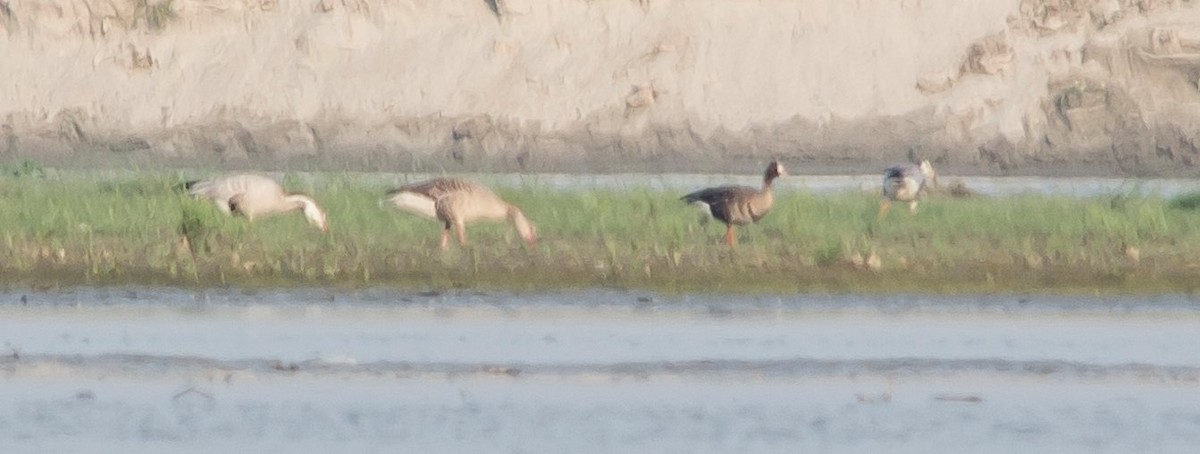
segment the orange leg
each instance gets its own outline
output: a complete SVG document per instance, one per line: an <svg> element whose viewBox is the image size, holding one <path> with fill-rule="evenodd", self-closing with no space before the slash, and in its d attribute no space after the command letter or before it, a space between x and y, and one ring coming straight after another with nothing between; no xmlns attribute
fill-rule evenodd
<svg viewBox="0 0 1200 454"><path fill-rule="evenodd" d="M457 235L460 245L466 246L467 242L465 232L465 224L460 222L456 224Z"/></svg>
<svg viewBox="0 0 1200 454"><path fill-rule="evenodd" d="M448 248L450 237L450 230L448 225L443 231L441 236L440 243L440 249L445 252Z"/></svg>
<svg viewBox="0 0 1200 454"><path fill-rule="evenodd" d="M735 246L737 242L734 227L732 224L727 224L727 231L725 236L725 240L727 244L731 247Z"/></svg>
<svg viewBox="0 0 1200 454"><path fill-rule="evenodd" d="M877 220L880 221L884 220L887 216L890 209L890 201L885 199L881 203L878 215Z"/></svg>

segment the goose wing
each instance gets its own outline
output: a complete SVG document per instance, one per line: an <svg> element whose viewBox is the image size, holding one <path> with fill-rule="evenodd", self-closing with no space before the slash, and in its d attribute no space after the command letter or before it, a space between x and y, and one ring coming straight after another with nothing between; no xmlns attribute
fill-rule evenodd
<svg viewBox="0 0 1200 454"><path fill-rule="evenodd" d="M885 169L884 173L885 179L894 179L915 178L921 175L919 168L913 165L898 165Z"/></svg>
<svg viewBox="0 0 1200 454"><path fill-rule="evenodd" d="M451 193L463 191L474 192L485 190L483 187L475 183L455 178L436 178L429 180L410 184L399 187L388 192L388 196L392 196L403 193L409 193L429 198L435 200Z"/></svg>
<svg viewBox="0 0 1200 454"><path fill-rule="evenodd" d="M436 207L437 201L454 194L474 194L491 193L485 187L469 181L453 178L437 178L405 185L387 192L388 199L399 209L432 219L439 219L438 212Z"/></svg>
<svg viewBox="0 0 1200 454"><path fill-rule="evenodd" d="M271 178L259 175L247 174L239 174L227 176L188 182L186 186L190 194L197 197L224 198L235 194L250 193L257 193L273 195L283 193L282 186Z"/></svg>
<svg viewBox="0 0 1200 454"><path fill-rule="evenodd" d="M186 186L190 195L212 200L224 213L231 213L235 208L240 212L245 211L244 215L262 211L268 211L273 206L279 204L283 196L283 188L274 180L265 176L250 174L239 174L188 182Z"/></svg>
<svg viewBox="0 0 1200 454"><path fill-rule="evenodd" d="M745 186L723 186L700 190L681 197L682 200L688 203L702 203L708 206L711 216L727 223L739 221L740 210L735 206L757 195L759 190Z"/></svg>
<svg viewBox="0 0 1200 454"><path fill-rule="evenodd" d="M909 180L913 181L919 185L924 183L924 176L916 165L899 165L887 168L884 172L884 186L898 187L905 186Z"/></svg>
<svg viewBox="0 0 1200 454"><path fill-rule="evenodd" d="M758 192L756 189L745 186L723 186L700 190L686 195L680 198L688 203L702 202L710 205L751 196Z"/></svg>

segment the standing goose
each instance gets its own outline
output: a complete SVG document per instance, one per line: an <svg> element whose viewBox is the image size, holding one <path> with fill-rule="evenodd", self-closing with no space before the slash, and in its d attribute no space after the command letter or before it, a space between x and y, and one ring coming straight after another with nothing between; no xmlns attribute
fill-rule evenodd
<svg viewBox="0 0 1200 454"><path fill-rule="evenodd" d="M228 215L239 214L252 222L257 218L295 210L301 210L309 223L318 228L323 232L328 232L326 213L310 197L300 194L286 194L281 186L274 180L265 176L249 174L238 174L203 180L191 181L185 184L189 194L195 197L211 199L220 211Z"/></svg>
<svg viewBox="0 0 1200 454"><path fill-rule="evenodd" d="M445 251L448 247L451 227L455 228L460 245L466 245L465 224L479 219L490 220L509 220L518 234L532 248L536 246L536 229L519 208L503 200L488 188L473 182L454 178L437 178L404 186L388 192L388 199L399 209L428 218L441 221L444 225L439 248Z"/></svg>
<svg viewBox="0 0 1200 454"><path fill-rule="evenodd" d="M736 245L735 225L746 225L761 219L770 211L774 202L772 184L777 177L788 176L784 166L775 159L767 167L763 176L763 185L761 190L746 186L724 186L705 189L683 196L681 200L694 204L702 204L711 216L727 224L725 240L730 247Z"/></svg>
<svg viewBox="0 0 1200 454"><path fill-rule="evenodd" d="M909 202L910 213L915 213L919 201L928 191L928 184L937 185L937 176L929 160L924 160L918 165L913 164L894 166L885 170L882 189L883 195L878 218L882 220L887 216L892 201Z"/></svg>

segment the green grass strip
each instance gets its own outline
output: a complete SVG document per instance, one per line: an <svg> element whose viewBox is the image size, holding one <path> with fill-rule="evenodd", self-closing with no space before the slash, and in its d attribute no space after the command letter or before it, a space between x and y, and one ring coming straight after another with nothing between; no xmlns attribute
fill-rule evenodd
<svg viewBox="0 0 1200 454"><path fill-rule="evenodd" d="M13 175L0 177L0 284L76 285L104 283L267 286L300 285L495 288L539 290L599 286L641 288L662 291L761 292L825 291L838 292L1139 292L1193 292L1200 283L1200 197L1191 193L1171 200L1125 193L1086 198L1046 196L968 197L931 196L914 216L898 204L886 220L877 220L878 196L865 193L815 194L780 192L773 212L759 224L739 229L740 246L732 251L720 242L724 227L717 221L702 222L697 210L677 200L681 193L653 191L552 191L532 184L518 188L499 188L499 193L522 208L536 224L541 238L537 251L529 251L506 224L476 223L467 228L472 245L437 251L440 225L379 204L386 186L360 183L349 175L330 174L311 183L285 177L289 190L311 194L328 212L332 233L324 235L307 225L299 214L276 216L249 225L244 219L221 216L210 203L190 199L176 188L183 177L163 174L129 179Z"/></svg>

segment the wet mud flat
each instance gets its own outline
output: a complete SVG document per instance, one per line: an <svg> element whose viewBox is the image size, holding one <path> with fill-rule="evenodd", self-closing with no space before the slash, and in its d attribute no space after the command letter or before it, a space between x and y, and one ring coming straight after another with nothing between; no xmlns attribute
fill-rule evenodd
<svg viewBox="0 0 1200 454"><path fill-rule="evenodd" d="M962 293L1021 292L1086 295L1151 295L1165 293L1196 294L1200 289L1200 268L1187 263L1133 266L1121 265L1100 269L1070 266L1030 267L1018 261L1014 264L945 266L932 269L920 267L876 271L849 261L821 269L764 269L733 256L724 259L728 267L722 269L718 257L714 264L652 273L624 265L566 263L549 260L493 268L471 269L475 262L469 255L437 258L417 266L389 269L390 263L374 263L379 271L371 271L367 280L361 272L326 275L287 270L277 273L252 273L220 263L181 274L138 266L96 276L88 265L42 266L20 271L7 270L0 279L0 288L29 288L52 292L79 286L178 286L199 290L230 287L267 290L296 289L323 286L355 292L381 286L418 292L469 291L558 291L582 288L649 291L670 294L711 293L736 293L750 295L790 292L815 292L887 294L899 291L950 295Z"/></svg>
<svg viewBox="0 0 1200 454"><path fill-rule="evenodd" d="M137 452L197 452L228 448L320 452L347 447L364 451L393 451L398 448L441 451L610 451L775 452L786 450L927 452L951 449L991 452L1052 448L1062 452L1188 452L1200 439L1200 398L1192 391L1200 379L1200 306L1194 296L893 295L675 295L609 290L546 292L412 292L389 289L343 290L313 288L279 290L124 287L0 293L0 441L15 453L98 448Z"/></svg>

